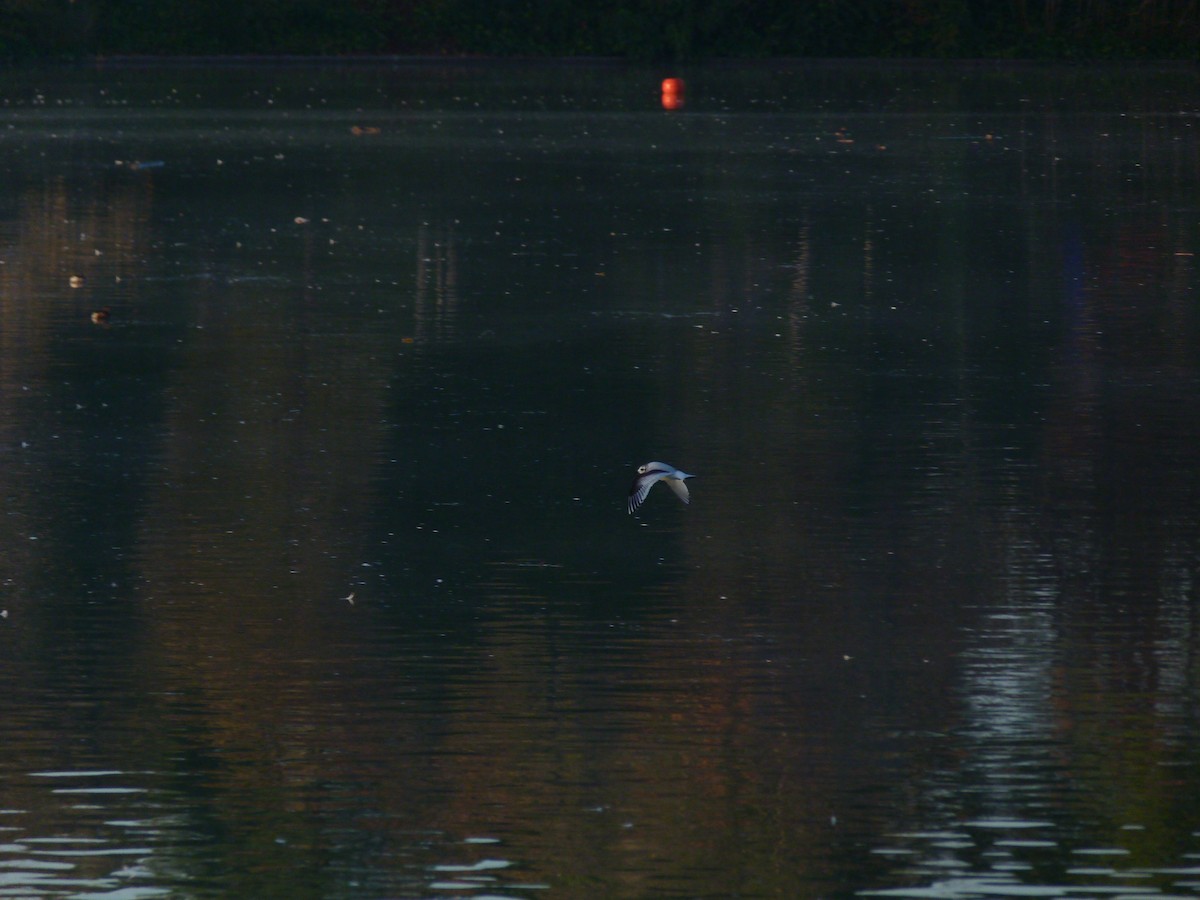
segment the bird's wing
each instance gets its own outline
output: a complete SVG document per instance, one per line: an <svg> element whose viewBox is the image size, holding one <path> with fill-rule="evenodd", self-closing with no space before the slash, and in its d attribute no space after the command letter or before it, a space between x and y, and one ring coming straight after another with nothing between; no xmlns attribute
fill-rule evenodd
<svg viewBox="0 0 1200 900"><path fill-rule="evenodd" d="M647 473L636 478L631 488L628 501L628 510L630 514L639 507L646 498L652 486L664 477L661 473Z"/></svg>
<svg viewBox="0 0 1200 900"><path fill-rule="evenodd" d="M685 504L690 503L690 497L688 488L685 481L681 479L672 478L668 478L666 482L669 486Z"/></svg>

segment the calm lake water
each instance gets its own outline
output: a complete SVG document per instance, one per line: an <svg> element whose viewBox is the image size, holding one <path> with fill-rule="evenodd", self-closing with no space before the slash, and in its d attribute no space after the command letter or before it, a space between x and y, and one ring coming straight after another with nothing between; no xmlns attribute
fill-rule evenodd
<svg viewBox="0 0 1200 900"><path fill-rule="evenodd" d="M1200 897L1200 76L1195 69L804 66L637 67L423 62L349 65L134 65L0 72L0 896L108 898L689 897ZM689 507L660 485L632 517L624 507L636 466L661 459L696 474ZM685 78L684 106L664 110L663 75Z"/></svg>

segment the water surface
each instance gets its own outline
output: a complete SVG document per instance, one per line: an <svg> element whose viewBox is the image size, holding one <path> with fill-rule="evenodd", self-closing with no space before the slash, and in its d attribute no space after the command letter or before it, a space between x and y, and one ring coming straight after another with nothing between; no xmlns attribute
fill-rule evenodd
<svg viewBox="0 0 1200 900"><path fill-rule="evenodd" d="M4 71L0 83L0 721L0 894L53 897L807 896L1194 896L1200 894L1200 742L1197 604L1200 345L1195 254L1200 242L1196 78L1190 69L813 66L696 67L681 73L603 65L394 64L121 66ZM624 502L636 466L656 458L696 473L689 507L659 486L634 517ZM658 85L665 73L686 79L684 108L663 110Z"/></svg>

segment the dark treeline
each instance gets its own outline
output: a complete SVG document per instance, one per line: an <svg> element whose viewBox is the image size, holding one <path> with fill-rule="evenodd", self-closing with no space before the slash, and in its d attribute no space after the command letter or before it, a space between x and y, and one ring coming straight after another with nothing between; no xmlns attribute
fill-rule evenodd
<svg viewBox="0 0 1200 900"><path fill-rule="evenodd" d="M1122 58L1197 58L1200 54L1200 0L0 0L0 56L7 58L101 56L123 54L388 54L534 56L607 56L640 59L695 59L721 57L901 57L1087 59Z"/></svg>

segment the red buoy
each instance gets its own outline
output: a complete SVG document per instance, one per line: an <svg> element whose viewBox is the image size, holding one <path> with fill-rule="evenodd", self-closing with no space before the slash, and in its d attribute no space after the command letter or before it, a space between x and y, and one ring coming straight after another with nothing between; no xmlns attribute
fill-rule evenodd
<svg viewBox="0 0 1200 900"><path fill-rule="evenodd" d="M681 78L669 77L663 80L661 86L663 108L670 110L682 108L684 102L684 83Z"/></svg>

